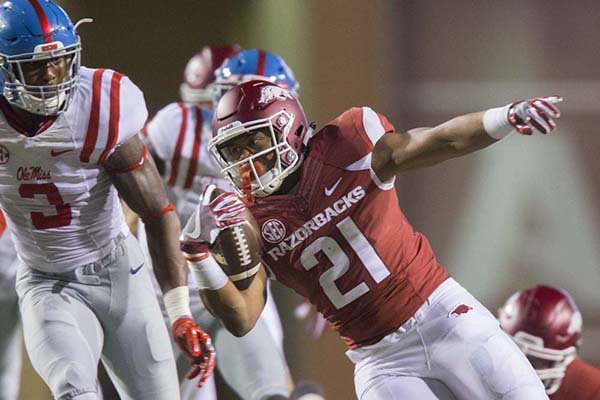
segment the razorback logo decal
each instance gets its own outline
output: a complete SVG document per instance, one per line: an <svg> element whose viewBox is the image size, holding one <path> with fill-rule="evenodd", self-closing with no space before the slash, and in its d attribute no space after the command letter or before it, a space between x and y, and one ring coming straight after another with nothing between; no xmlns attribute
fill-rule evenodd
<svg viewBox="0 0 600 400"><path fill-rule="evenodd" d="M261 95L258 101L259 104L264 104L269 103L274 100L278 100L282 101L288 99L293 99L293 96L289 92L282 88L277 86L266 86L261 89Z"/></svg>
<svg viewBox="0 0 600 400"><path fill-rule="evenodd" d="M454 308L454 309L450 314L450 316L452 316L456 317L462 314L465 314L472 310L473 308L465 304L461 304Z"/></svg>

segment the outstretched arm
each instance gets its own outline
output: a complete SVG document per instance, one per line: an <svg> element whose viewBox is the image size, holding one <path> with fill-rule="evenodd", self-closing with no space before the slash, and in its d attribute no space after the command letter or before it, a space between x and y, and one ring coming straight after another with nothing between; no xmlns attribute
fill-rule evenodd
<svg viewBox="0 0 600 400"><path fill-rule="evenodd" d="M379 180L386 181L403 171L414 168L429 166L482 149L492 144L514 130L522 134L529 135L536 131L544 134L553 130L556 126L554 120L560 116L560 111L554 106L563 99L554 95L553 97L539 98L518 102L502 107L456 117L433 128L417 128L404 133L383 135L376 144L372 154L372 167Z"/></svg>

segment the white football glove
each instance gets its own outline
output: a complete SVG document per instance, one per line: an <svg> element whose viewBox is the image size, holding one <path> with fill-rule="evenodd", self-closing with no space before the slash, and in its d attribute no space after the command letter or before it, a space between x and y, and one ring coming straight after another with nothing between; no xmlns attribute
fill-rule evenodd
<svg viewBox="0 0 600 400"><path fill-rule="evenodd" d="M543 134L547 134L556 128L555 119L560 117L560 111L555 105L564 99L560 96L550 96L548 97L534 98L513 103L509 108L508 113L508 122L520 133L526 135L530 135L535 131Z"/></svg>
<svg viewBox="0 0 600 400"><path fill-rule="evenodd" d="M241 215L246 206L235 193L225 192L221 193L211 201L210 199L213 192L216 188L214 185L208 185L200 197L198 206L182 230L180 238L181 247L182 251L188 255L198 254L206 252L214 243L218 235L221 231L230 227L246 223L248 221Z"/></svg>

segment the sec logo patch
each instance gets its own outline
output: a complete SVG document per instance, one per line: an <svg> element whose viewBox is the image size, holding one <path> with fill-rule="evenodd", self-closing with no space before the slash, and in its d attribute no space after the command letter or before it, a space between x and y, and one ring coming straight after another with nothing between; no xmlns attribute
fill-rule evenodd
<svg viewBox="0 0 600 400"><path fill-rule="evenodd" d="M286 231L285 225L281 221L277 219L269 219L263 223L261 230L261 234L264 240L270 243L278 243L282 241L285 237Z"/></svg>

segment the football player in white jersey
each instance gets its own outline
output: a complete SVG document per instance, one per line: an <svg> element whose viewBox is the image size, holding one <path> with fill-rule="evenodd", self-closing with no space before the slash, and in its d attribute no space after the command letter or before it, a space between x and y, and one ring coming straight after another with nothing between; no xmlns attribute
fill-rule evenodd
<svg viewBox="0 0 600 400"><path fill-rule="evenodd" d="M221 174L220 170L208 152L208 142L211 137L212 104L228 87L249 78L247 73L233 66L243 66L244 71L253 70L252 77L261 76L265 79L296 89L297 84L291 71L280 57L272 53L260 50L240 50L238 46L207 46L189 60L184 73L184 81L179 88L183 102L168 104L148 123L144 130L151 150L167 186L174 193L178 214L182 220L187 220L196 207L197 198L207 185L214 184L230 192L231 187ZM217 353L217 366L225 380L243 399L274 399L289 398L288 370L283 354L283 337L281 325L275 304L270 301L257 324L248 337L238 338L229 333L206 309L198 297L193 295L192 308L194 317L212 335ZM206 393L206 388L198 392L183 381L181 389L183 399L190 400L216 395ZM190 287L190 292L196 292L195 287Z"/></svg>
<svg viewBox="0 0 600 400"><path fill-rule="evenodd" d="M15 289L15 280L17 264L17 257L10 233L6 229L5 217L0 211L0 338L0 400L16 400L18 394L21 363L21 348L22 342L20 318L18 308L18 301Z"/></svg>
<svg viewBox="0 0 600 400"><path fill-rule="evenodd" d="M118 195L146 221L146 230L151 246L152 260L160 283L176 340L195 365L193 373L203 381L212 370L214 355L208 336L194 323L189 306L186 269L177 241L180 225L167 199L155 166L138 134L148 116L143 94L126 76L111 70L80 67L80 39L67 14L51 0L14 0L0 4L0 71L4 80L0 100L0 203L13 237L19 260L16 287L22 319L25 344L33 366L50 388L55 399L99 400L96 374L98 362L102 360L122 399L178 399L179 391L173 353L144 259L139 247L124 223Z"/></svg>

